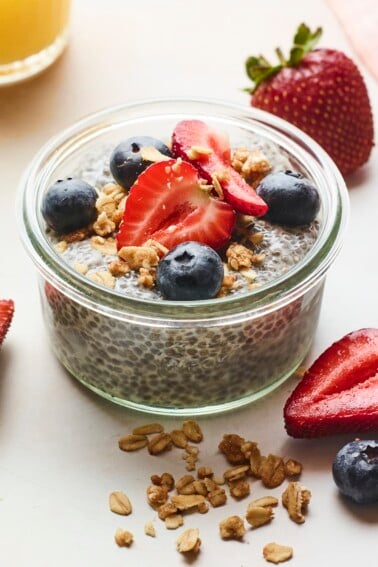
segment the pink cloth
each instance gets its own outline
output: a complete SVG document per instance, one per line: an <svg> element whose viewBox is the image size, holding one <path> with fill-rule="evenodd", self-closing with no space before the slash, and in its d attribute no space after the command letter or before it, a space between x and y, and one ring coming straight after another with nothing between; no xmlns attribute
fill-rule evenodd
<svg viewBox="0 0 378 567"><path fill-rule="evenodd" d="M340 22L354 49L362 61L374 76L378 79L378 0L326 0Z"/></svg>

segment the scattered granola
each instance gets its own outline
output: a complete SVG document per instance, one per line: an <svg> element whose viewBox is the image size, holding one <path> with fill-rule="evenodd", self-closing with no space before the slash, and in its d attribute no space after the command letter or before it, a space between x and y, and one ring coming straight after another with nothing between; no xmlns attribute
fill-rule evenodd
<svg viewBox="0 0 378 567"><path fill-rule="evenodd" d="M156 537L156 532L155 527L152 521L147 521L144 526L144 530L145 534L151 537Z"/></svg>
<svg viewBox="0 0 378 567"><path fill-rule="evenodd" d="M247 480L241 479L229 483L231 484L229 485L230 489L230 493L232 497L238 500L240 500L250 495L250 486Z"/></svg>
<svg viewBox="0 0 378 567"><path fill-rule="evenodd" d="M285 473L284 462L282 458L276 455L270 454L269 453L268 457L262 459L259 469L259 474L262 481L265 487L270 488L274 488L280 485L284 481L285 477Z"/></svg>
<svg viewBox="0 0 378 567"><path fill-rule="evenodd" d="M199 537L199 531L197 528L185 530L179 537L176 541L177 549L180 553L187 553L189 552L198 553L201 545L201 540Z"/></svg>
<svg viewBox="0 0 378 567"><path fill-rule="evenodd" d="M208 477L211 478L214 476L214 473L211 467L205 466L201 466L203 467L199 467L197 471L197 475L199 479L203 479Z"/></svg>
<svg viewBox="0 0 378 567"><path fill-rule="evenodd" d="M158 511L158 515L161 520L165 521L166 518L170 516L175 515L178 511L178 510L177 506L170 501L169 501L159 507Z"/></svg>
<svg viewBox="0 0 378 567"><path fill-rule="evenodd" d="M227 504L227 490L237 501L250 495L249 475L259 478L265 486L276 487L287 477L298 476L302 470L302 464L291 458L284 460L277 455L271 454L263 456L256 442L247 440L236 434L225 434L218 447L232 466L224 471L222 475L216 476L210 466L199 466L196 477L192 474L185 474L176 481L170 472L150 476L152 484L147 489L147 500L155 510L167 529L176 529L184 524L184 514L189 511L203 514L209 512L209 506L218 507ZM149 423L133 428L132 433L119 438L119 447L126 451L133 451L146 447L151 455L158 455L173 445L185 450L183 457L194 469L200 449L187 441L198 443L203 440L203 433L198 423L192 420L186 420L181 429L176 429L167 434L160 423ZM288 509L290 518L297 523L304 523L304 514L312 494L298 482L290 482L282 495L282 505ZM257 528L271 522L274 517L273 508L278 505L278 499L272 496L263 496L248 503L245 519L252 528ZM222 539L241 539L247 531L241 516L233 515L222 521L219 526ZM114 491L109 498L109 506L113 512L126 515L132 512L131 504L125 493ZM269 543L264 549L264 556L268 562L280 562L289 559L292 554L292 549ZM186 530L178 539L192 537L191 550L198 550L200 543L196 530ZM145 524L145 534L155 537L155 529L151 521ZM123 530L119 530L119 545L130 545L128 536L123 540ZM186 553L183 549L190 545L180 543L181 552ZM169 497L169 492L175 488L177 493ZM220 486L227 482L226 489ZM287 550L291 550L289 556Z"/></svg>
<svg viewBox="0 0 378 567"><path fill-rule="evenodd" d="M293 551L292 547L280 545L276 543L272 542L273 543L266 544L263 549L263 555L267 562L271 562L277 564L291 559L293 555Z"/></svg>
<svg viewBox="0 0 378 567"><path fill-rule="evenodd" d="M165 525L167 529L176 529L183 525L184 521L182 514L175 513L177 514L168 515L165 519Z"/></svg>
<svg viewBox="0 0 378 567"><path fill-rule="evenodd" d="M273 511L271 506L258 506L252 503L250 503L247 509L246 518L247 522L254 528L256 528L268 523L273 519L274 515Z"/></svg>
<svg viewBox="0 0 378 567"><path fill-rule="evenodd" d="M205 501L205 497L202 495L198 495L192 494L194 495L175 495L171 497L171 502L176 506L178 510L186 510L197 507Z"/></svg>
<svg viewBox="0 0 378 567"><path fill-rule="evenodd" d="M285 475L290 478L292 477L299 476L301 473L303 468L301 463L293 459L289 459L284 463Z"/></svg>
<svg viewBox="0 0 378 567"><path fill-rule="evenodd" d="M129 452L139 450L147 446L148 442L148 438L144 435L129 434L120 438L118 442L119 447L121 450Z"/></svg>
<svg viewBox="0 0 378 567"><path fill-rule="evenodd" d="M201 442L203 439L203 434L200 425L195 421L191 420L187 420L183 422L182 427L184 433L188 440L192 442L197 443Z"/></svg>
<svg viewBox="0 0 378 567"><path fill-rule="evenodd" d="M307 508L311 498L311 493L308 489L304 487L298 482L289 482L288 486L282 495L282 503L285 508L287 508L289 516L295 523L305 523L305 518L304 513Z"/></svg>
<svg viewBox="0 0 378 567"><path fill-rule="evenodd" d="M153 434L162 433L164 430L163 426L159 423L149 423L134 428L132 431L132 434L137 435L148 435Z"/></svg>
<svg viewBox="0 0 378 567"><path fill-rule="evenodd" d="M236 434L224 434L222 440L218 446L219 450L223 453L230 464L235 465L244 464L247 462L247 458L242 450L242 446L246 443L245 439Z"/></svg>
<svg viewBox="0 0 378 567"><path fill-rule="evenodd" d="M228 482L232 482L241 479L245 477L250 468L249 465L239 465L241 466L234 467L225 471L224 474L224 479Z"/></svg>
<svg viewBox="0 0 378 567"><path fill-rule="evenodd" d="M195 479L193 475L188 474L183 476L176 482L176 489L179 495L180 494L194 494L196 493L195 489L194 484Z"/></svg>
<svg viewBox="0 0 378 567"><path fill-rule="evenodd" d="M171 449L172 442L169 434L162 432L152 437L148 443L148 450L151 455L157 455L167 450Z"/></svg>
<svg viewBox="0 0 378 567"><path fill-rule="evenodd" d="M246 532L246 528L245 528L243 519L237 515L233 515L220 522L219 526L221 538L224 539L242 539Z"/></svg>
<svg viewBox="0 0 378 567"><path fill-rule="evenodd" d="M110 494L109 499L109 507L112 512L121 515L127 515L131 514L132 510L132 506L130 501L126 494L120 491L115 491Z"/></svg>
<svg viewBox="0 0 378 567"><path fill-rule="evenodd" d="M118 528L116 531L114 538L118 546L123 547L130 547L134 539L134 537L132 533L126 530L121 529L123 528Z"/></svg>
<svg viewBox="0 0 378 567"><path fill-rule="evenodd" d="M169 492L170 491L175 487L175 481L173 476L169 473L165 472L161 476L157 475L152 475L151 478L151 482L156 485L159 486L165 486Z"/></svg>
<svg viewBox="0 0 378 567"><path fill-rule="evenodd" d="M147 499L150 505L155 508L161 506L167 502L168 496L168 489L164 486L149 485L147 489Z"/></svg>
<svg viewBox="0 0 378 567"><path fill-rule="evenodd" d="M208 493L207 497L209 501L214 508L222 506L226 504L227 500L227 496L225 490L219 487Z"/></svg>
<svg viewBox="0 0 378 567"><path fill-rule="evenodd" d="M174 430L170 433L172 441L175 446L179 448L184 448L188 445L188 440L183 430Z"/></svg>

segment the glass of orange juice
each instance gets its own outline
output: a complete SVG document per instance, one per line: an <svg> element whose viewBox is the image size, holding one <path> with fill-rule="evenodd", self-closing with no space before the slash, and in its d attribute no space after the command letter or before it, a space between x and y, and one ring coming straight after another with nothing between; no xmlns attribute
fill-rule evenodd
<svg viewBox="0 0 378 567"><path fill-rule="evenodd" d="M0 0L0 85L10 84L30 77L40 72L54 62L64 49L67 41L67 30L71 0Z"/></svg>

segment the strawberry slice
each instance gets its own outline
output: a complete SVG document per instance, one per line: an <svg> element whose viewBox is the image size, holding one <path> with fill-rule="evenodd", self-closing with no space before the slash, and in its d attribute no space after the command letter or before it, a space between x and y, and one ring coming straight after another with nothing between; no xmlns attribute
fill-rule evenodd
<svg viewBox="0 0 378 567"><path fill-rule="evenodd" d="M0 347L4 340L11 323L13 317L14 309L14 302L11 300L0 300Z"/></svg>
<svg viewBox="0 0 378 567"><path fill-rule="evenodd" d="M178 123L174 130L172 140L172 152L175 157L181 157L185 160L191 162L198 170L201 176L212 184L216 175L221 186L225 200L237 211L241 213L256 216L265 215L268 209L267 204L259 197L251 186L246 183L239 173L235 171L231 165L231 150L228 139L225 135L211 129L203 122L199 120L185 120Z"/></svg>
<svg viewBox="0 0 378 567"><path fill-rule="evenodd" d="M287 401L284 410L285 427L289 435L296 437L317 437L349 432L367 431L378 428L378 329L368 328L350 333L329 347L314 363L304 376Z"/></svg>
<svg viewBox="0 0 378 567"><path fill-rule="evenodd" d="M215 249L220 248L229 241L235 222L235 213L231 206L223 201L212 197L209 192L201 188L197 171L191 164L177 160L170 160L151 164L139 177L131 189L126 202L125 212L119 231L116 236L118 249L124 246L133 245L143 245L150 237L170 249L183 242L191 240L200 242L208 245Z"/></svg>

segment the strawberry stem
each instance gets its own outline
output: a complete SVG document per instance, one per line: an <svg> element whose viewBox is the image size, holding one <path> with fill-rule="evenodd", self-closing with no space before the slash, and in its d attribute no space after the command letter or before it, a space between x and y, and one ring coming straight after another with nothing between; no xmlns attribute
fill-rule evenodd
<svg viewBox="0 0 378 567"><path fill-rule="evenodd" d="M306 24L302 23L297 30L293 40L293 46L290 51L289 59L286 59L281 49L277 48L275 51L279 61L279 64L272 66L264 56L260 55L258 57L252 56L247 58L245 65L247 74L254 84L251 88L245 89L248 93L253 93L262 82L270 78L279 72L283 67L294 67L298 65L306 54L313 50L322 35L322 28L317 28L313 33Z"/></svg>

